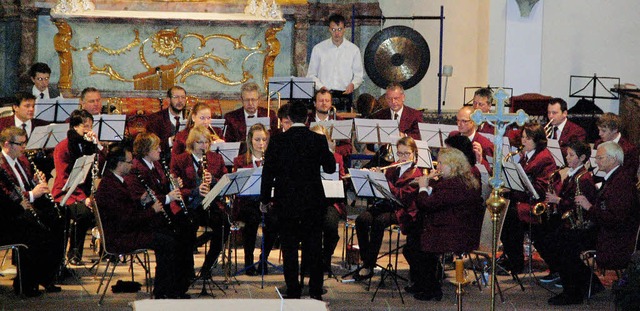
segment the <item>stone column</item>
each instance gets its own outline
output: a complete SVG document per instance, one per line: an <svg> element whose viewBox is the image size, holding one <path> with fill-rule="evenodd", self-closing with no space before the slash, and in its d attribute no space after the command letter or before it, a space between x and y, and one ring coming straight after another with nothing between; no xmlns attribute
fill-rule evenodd
<svg viewBox="0 0 640 311"><path fill-rule="evenodd" d="M19 60L19 73L20 89L27 89L30 84L32 83L28 75L28 70L35 61L37 52L37 14L38 10L35 6L33 0L21 0L20 10L21 38L21 52Z"/></svg>

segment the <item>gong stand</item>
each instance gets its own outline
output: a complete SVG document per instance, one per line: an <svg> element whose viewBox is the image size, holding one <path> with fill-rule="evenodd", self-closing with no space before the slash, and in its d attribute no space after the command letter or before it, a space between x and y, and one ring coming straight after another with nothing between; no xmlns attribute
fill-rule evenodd
<svg viewBox="0 0 640 311"><path fill-rule="evenodd" d="M381 20L383 25L385 20L439 20L440 26L438 65L438 115L441 116L442 102L442 91L443 41L444 11L444 6L440 6L440 15L436 16L397 16L392 17L384 16L362 15L357 15L354 4L352 8L352 17L351 21L352 35L352 43L354 39L355 25L355 19L366 20ZM418 72L412 77L402 77L407 79L401 81L388 77L381 77L369 74L369 67L365 64L369 76L380 88L386 88L386 85L392 82L400 83L405 89L409 89L419 83L426 73L428 66L428 60L423 72ZM405 56L399 53L397 53L389 58L391 66L401 66L405 61ZM430 53L425 41L425 46L427 53ZM379 32L371 39L373 41L380 32ZM425 40L420 36L421 41ZM367 54L365 51L365 61ZM395 27L404 27L402 26L392 26Z"/></svg>

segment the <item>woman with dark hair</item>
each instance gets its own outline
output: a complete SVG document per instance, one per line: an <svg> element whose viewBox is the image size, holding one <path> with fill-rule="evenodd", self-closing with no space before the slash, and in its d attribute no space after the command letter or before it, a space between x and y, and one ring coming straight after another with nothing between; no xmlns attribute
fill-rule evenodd
<svg viewBox="0 0 640 311"><path fill-rule="evenodd" d="M419 192L416 201L416 205L419 211L418 218L422 225L420 236L420 247L408 261L413 272L411 278L413 285L405 290L412 292L417 300L441 300L442 296L441 283L437 276L439 254L451 252L458 254L471 251L478 248L484 211L479 182L473 175L467 158L460 150L453 148L442 148L439 155L437 170L432 170L428 175L418 178Z"/></svg>
<svg viewBox="0 0 640 311"><path fill-rule="evenodd" d="M243 222L244 226L242 230L245 264L245 274L252 276L262 274L260 273L268 274L268 266L263 264L254 268L254 258L253 254L255 247L257 232L263 216L259 208L259 197L248 197L244 196L235 198L233 205L234 220ZM269 139L269 132L264 125L259 123L250 127L247 136L247 152L238 156L234 160L234 165L233 170L261 167L264 163L264 153L268 145ZM265 213L265 227L263 227L264 243L264 251L260 257L266 260L273 246L277 232L275 225L274 213Z"/></svg>
<svg viewBox="0 0 640 311"><path fill-rule="evenodd" d="M532 193L517 191L510 191L509 196L511 203L506 214L501 237L504 248L504 253L500 260L500 265L509 270L514 274L520 273L524 265L523 244L525 231L531 226L530 239L534 242L546 233L545 224L541 225L539 220L532 216L531 210L535 204L544 201L546 191L549 189L550 178L556 169L555 161L551 153L547 148L547 140L545 132L542 126L536 123L528 123L523 127L521 140L523 148L519 162L540 199L535 200ZM545 246L536 244L538 251L542 251ZM547 215L541 215L541 219L546 220Z"/></svg>

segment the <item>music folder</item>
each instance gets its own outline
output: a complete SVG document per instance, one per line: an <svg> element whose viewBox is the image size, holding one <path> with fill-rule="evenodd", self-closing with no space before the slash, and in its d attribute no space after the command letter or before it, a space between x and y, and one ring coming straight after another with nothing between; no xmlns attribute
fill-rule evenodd
<svg viewBox="0 0 640 311"><path fill-rule="evenodd" d="M336 169L334 173L330 174L326 173L321 169L321 176L324 192L326 198L344 198L345 196L344 190L344 186L343 182L339 178L339 164L336 163Z"/></svg>
<svg viewBox="0 0 640 311"><path fill-rule="evenodd" d="M210 146L210 151L218 153L223 157L226 166L233 166L233 160L239 155L240 142L221 142L219 143L212 143Z"/></svg>
<svg viewBox="0 0 640 311"><path fill-rule="evenodd" d="M67 137L67 132L69 129L69 125L65 123L59 124L54 124L43 126L35 127L32 132L29 138L26 148L27 150L42 149L54 148L58 144Z"/></svg>
<svg viewBox="0 0 640 311"><path fill-rule="evenodd" d="M204 209L207 209L212 202L218 197L222 197L224 196L238 194L242 189L245 184L251 176L252 170L251 169L247 170L240 170L236 172L226 174L221 177L214 186L207 194L203 200L202 204Z"/></svg>
<svg viewBox="0 0 640 311"><path fill-rule="evenodd" d="M398 120L368 119L355 118L354 121L357 141L361 143L387 143L394 144L392 136L397 137L399 136Z"/></svg>
<svg viewBox="0 0 640 311"><path fill-rule="evenodd" d="M86 155L79 158L75 161L73 168L69 175L69 177L66 182L62 189L62 192L67 191L60 204L64 206L68 199L78 186L86 180L87 175L91 169L95 158L96 154L91 155Z"/></svg>
<svg viewBox="0 0 640 311"><path fill-rule="evenodd" d="M367 170L349 168L349 170L354 188L358 197L367 197L390 200L400 206L404 206L391 192L385 175L381 172L375 172Z"/></svg>
<svg viewBox="0 0 640 311"><path fill-rule="evenodd" d="M418 125L422 141L426 141L429 147L436 148L444 148L444 140L448 137L450 132L459 130L456 125L439 124L423 123L418 123Z"/></svg>

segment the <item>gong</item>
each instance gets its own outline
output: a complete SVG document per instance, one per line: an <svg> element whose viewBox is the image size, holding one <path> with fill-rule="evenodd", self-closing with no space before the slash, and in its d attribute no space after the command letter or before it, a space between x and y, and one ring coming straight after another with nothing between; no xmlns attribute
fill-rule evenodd
<svg viewBox="0 0 640 311"><path fill-rule="evenodd" d="M382 88L386 88L388 84L393 82L401 84L405 89L409 89L419 83L426 73L430 63L430 52L429 47L425 39L416 31L411 28L404 26L393 26L384 29L376 33L369 42L366 48L364 58L365 68L368 75L375 84Z"/></svg>

